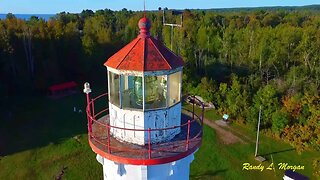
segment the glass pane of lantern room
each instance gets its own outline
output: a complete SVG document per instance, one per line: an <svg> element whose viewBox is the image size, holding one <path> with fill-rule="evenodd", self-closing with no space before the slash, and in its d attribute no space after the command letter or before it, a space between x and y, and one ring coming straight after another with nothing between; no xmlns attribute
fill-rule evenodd
<svg viewBox="0 0 320 180"><path fill-rule="evenodd" d="M181 90L181 72L179 72L169 75L169 89L170 87L169 94L168 103L169 107L176 104L176 103L180 102Z"/></svg>
<svg viewBox="0 0 320 180"><path fill-rule="evenodd" d="M119 97L120 98L119 94L120 86L120 75L113 73L109 71L109 75L110 83L109 81L110 89L109 87L110 91L110 102L115 105L120 106L120 101Z"/></svg>
<svg viewBox="0 0 320 180"><path fill-rule="evenodd" d="M167 87L167 76L163 75L165 76L146 76L144 77L145 87L145 109L148 110L153 109L164 108L166 107Z"/></svg>
<svg viewBox="0 0 320 180"><path fill-rule="evenodd" d="M143 102L142 95L142 77L130 76L122 75L121 77L121 81L122 103L122 108L127 109L125 108L142 109L142 100Z"/></svg>

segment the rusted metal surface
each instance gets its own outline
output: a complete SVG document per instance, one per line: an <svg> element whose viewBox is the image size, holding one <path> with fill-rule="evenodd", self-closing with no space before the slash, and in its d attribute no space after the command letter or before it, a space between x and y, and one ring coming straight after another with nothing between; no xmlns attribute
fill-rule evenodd
<svg viewBox="0 0 320 180"><path fill-rule="evenodd" d="M184 65L182 58L176 55L159 41L155 39L149 35L149 27L148 23L151 23L146 18L142 18L139 22L140 34L139 36L107 60L104 65L112 68L120 70L143 71L153 71L170 70L175 69Z"/></svg>
<svg viewBox="0 0 320 180"><path fill-rule="evenodd" d="M181 159L194 152L201 144L202 127L200 125L197 121L193 121L192 123L188 122L189 116L182 115L182 120L185 125L181 128L181 132L169 141L153 144L149 141L146 145L139 145L131 143L124 142L120 140L115 138L108 133L108 129L101 124L109 124L109 116L107 115L93 122L92 129L92 133L89 133L89 139L90 145L93 151L105 158L109 159L116 162L130 164L139 164L150 165L161 164ZM150 139L150 134L154 132L150 128L146 130L148 133ZM186 145L186 141L188 142Z"/></svg>
<svg viewBox="0 0 320 180"><path fill-rule="evenodd" d="M93 128L88 128L88 135L89 143L93 151L105 158L120 163L140 165L150 165L163 164L181 159L195 152L201 146L203 128L202 117L195 114L193 120L191 115L181 114L181 124L170 127L162 128L134 129L112 126L110 124L109 109L98 110L92 108L95 101L99 99L103 99L108 94L103 94L93 99L88 103L86 111L88 118L88 126ZM127 131L140 131L148 133L148 139L147 144L141 145L125 142L120 139L113 137L110 132L110 128L115 128ZM173 139L165 140L161 142L153 143L150 140L152 135L158 131L169 131L176 128L181 129L180 133L176 135ZM93 110L98 111L93 113ZM189 113L195 113L190 111L189 111Z"/></svg>

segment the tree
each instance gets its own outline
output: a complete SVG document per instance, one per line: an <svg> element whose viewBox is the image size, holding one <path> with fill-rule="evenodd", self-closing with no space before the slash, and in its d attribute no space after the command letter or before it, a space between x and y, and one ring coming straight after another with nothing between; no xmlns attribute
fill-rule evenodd
<svg viewBox="0 0 320 180"><path fill-rule="evenodd" d="M14 14L10 13L9 12L6 16L6 19L15 19L16 18Z"/></svg>
<svg viewBox="0 0 320 180"><path fill-rule="evenodd" d="M92 17L94 14L95 13L91 10L90 10L86 9L88 10L84 10L80 13L80 17L83 19L87 19L88 17Z"/></svg>
<svg viewBox="0 0 320 180"><path fill-rule="evenodd" d="M33 53L32 42L33 37L32 30L28 26L24 28L23 35L23 42L24 48L27 64L28 69L30 74L31 79L35 78L34 77L35 69L35 65Z"/></svg>
<svg viewBox="0 0 320 180"><path fill-rule="evenodd" d="M84 47L86 52L90 55L91 55L97 46L98 45L106 45L110 43L112 39L112 30L110 26L111 25L106 24L107 20L104 16L96 16L86 19L84 26L84 31L83 29L84 35L82 41Z"/></svg>
<svg viewBox="0 0 320 180"><path fill-rule="evenodd" d="M214 100L214 95L215 91L214 86L215 88L214 82L212 80L208 80L208 78L204 77L201 79L201 83L199 83L194 93L195 94L196 94L204 98L204 100L211 102Z"/></svg>
<svg viewBox="0 0 320 180"><path fill-rule="evenodd" d="M228 90L226 94L226 108L228 111L227 113L232 117L230 118L239 119L244 119L246 115L247 111L248 104L247 99L248 97L246 91L242 89L242 88L239 81L237 76L236 75L232 75L231 80L232 84L230 88Z"/></svg>
<svg viewBox="0 0 320 180"><path fill-rule="evenodd" d="M320 159L319 158L315 158L317 159L314 159L313 163L313 167L314 171L313 170L314 174L313 172L314 176L315 176L319 177L320 175Z"/></svg>
<svg viewBox="0 0 320 180"><path fill-rule="evenodd" d="M284 112L280 110L278 110L272 114L272 131L276 133L277 134L278 134L282 133L283 129L287 126L289 122L289 118L287 114Z"/></svg>
<svg viewBox="0 0 320 180"><path fill-rule="evenodd" d="M296 119L300 117L301 117L302 103L301 104L302 96L302 95L298 93L291 96L289 95L285 96L282 98L283 108L284 111L289 114L292 119Z"/></svg>
<svg viewBox="0 0 320 180"><path fill-rule="evenodd" d="M268 26L275 27L280 23L281 19L278 15L279 14L273 13L269 12L271 13L269 13L263 18L262 23L264 26Z"/></svg>
<svg viewBox="0 0 320 180"><path fill-rule="evenodd" d="M235 49L235 45L234 30L234 29L229 27L224 30L223 31L223 36L221 40L222 42L222 48L220 53L222 54L223 59L225 63L229 63L230 65L231 73L233 70L233 65L235 61L236 57Z"/></svg>
<svg viewBox="0 0 320 180"><path fill-rule="evenodd" d="M306 122L302 124L294 124L291 126L289 126L284 129L283 138L291 144L296 147L299 152L301 152L309 149L320 150L320 126L319 122L320 116L320 110L318 106L320 100L320 96L319 95L315 95L305 94L302 100L302 105L308 113L306 113Z"/></svg>
<svg viewBox="0 0 320 180"><path fill-rule="evenodd" d="M218 111L222 114L222 113L226 113L227 111L227 103L225 101L227 93L227 90L228 88L226 83L220 83L219 88L215 95L215 102L218 107Z"/></svg>
<svg viewBox="0 0 320 180"><path fill-rule="evenodd" d="M208 42L207 32L206 28L204 26L200 26L200 27L197 33L196 44L197 42L196 51L194 53L196 61L195 62L196 68L197 68L199 73L202 72L203 72L205 63L204 55L204 51L207 49L208 45L207 40Z"/></svg>
<svg viewBox="0 0 320 180"><path fill-rule="evenodd" d="M265 86L260 88L256 94L254 95L252 105L250 109L249 121L252 126L255 127L258 119L258 113L261 105L262 108L261 123L262 128L269 128L272 124L272 114L278 110L280 105L279 102L276 90L272 85L267 85Z"/></svg>

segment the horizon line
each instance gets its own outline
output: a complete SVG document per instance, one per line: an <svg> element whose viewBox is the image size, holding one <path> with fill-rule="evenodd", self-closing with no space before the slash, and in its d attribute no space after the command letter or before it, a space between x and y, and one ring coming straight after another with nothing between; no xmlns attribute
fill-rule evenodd
<svg viewBox="0 0 320 180"><path fill-rule="evenodd" d="M178 9L180 8L172 9L167 9L170 10L212 10L231 9L246 9L246 8L250 9L269 8L276 8L295 7L301 7L316 6L320 6L320 2L319 4L300 5L288 5L270 6L247 6L229 7L217 7L204 9L198 8L184 8ZM133 10L125 8L120 9L116 10L107 8L103 9L98 9L94 10L90 9L83 9L79 12L75 12L63 11L52 13L51 12L47 13L14 13L10 12L4 13L6 12L0 12L0 14L8 14L25 15L49 15L58 14L63 12L71 14L79 14L83 11L87 10L91 10L94 12L101 10L105 10L108 9L116 12L119 11L123 11L121 10L126 9L129 11L137 12L141 12L145 10L141 9L143 10ZM158 9L154 9L152 10L146 10L147 12L158 11Z"/></svg>

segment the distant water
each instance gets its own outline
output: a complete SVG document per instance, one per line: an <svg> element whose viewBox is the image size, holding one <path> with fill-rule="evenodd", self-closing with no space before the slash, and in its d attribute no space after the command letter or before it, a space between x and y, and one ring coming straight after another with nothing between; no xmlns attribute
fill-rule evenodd
<svg viewBox="0 0 320 180"><path fill-rule="evenodd" d="M52 17L56 16L53 14L14 14L15 17L20 19L29 20L31 16L35 16L39 18L39 19L41 18L47 21L48 20ZM7 14L0 14L0 19L5 19L7 15Z"/></svg>

